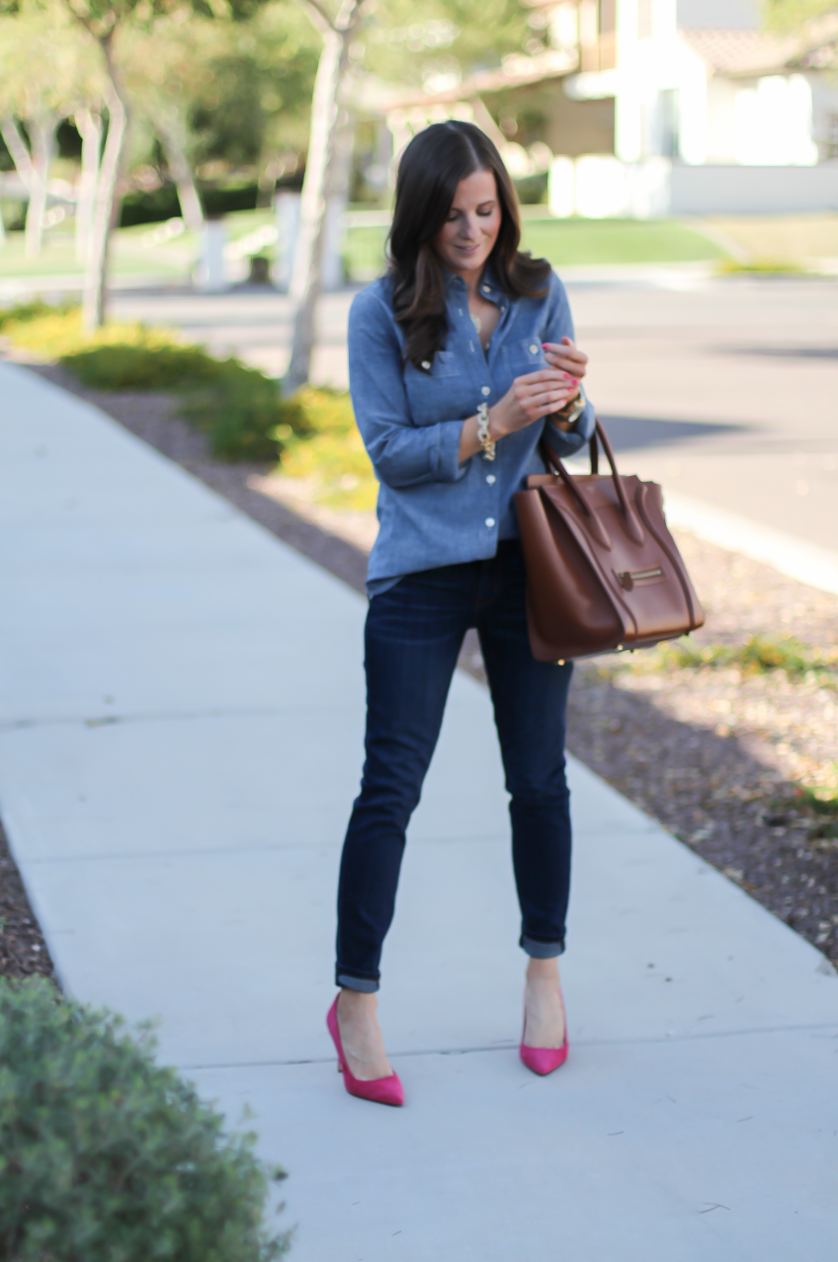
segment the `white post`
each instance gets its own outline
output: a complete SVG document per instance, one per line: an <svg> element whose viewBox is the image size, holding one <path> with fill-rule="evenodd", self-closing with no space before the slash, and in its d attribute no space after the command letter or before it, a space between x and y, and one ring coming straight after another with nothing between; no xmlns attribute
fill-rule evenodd
<svg viewBox="0 0 838 1262"><path fill-rule="evenodd" d="M83 264L87 262L92 232L92 223L97 181L99 172L103 127L101 115L93 109L81 108L75 114L76 126L82 138L81 170L77 186L75 233L75 248L77 261Z"/></svg>
<svg viewBox="0 0 838 1262"><path fill-rule="evenodd" d="M278 236L277 249L273 272L273 280L278 289L286 293L290 286L294 257L300 229L301 193L282 191L275 196L275 204L276 224Z"/></svg>
<svg viewBox="0 0 838 1262"><path fill-rule="evenodd" d="M323 247L322 272L322 287L325 292L334 292L342 288L344 281L343 246L343 235L342 220L346 204L344 194L338 194L330 198L327 205Z"/></svg>
<svg viewBox="0 0 838 1262"><path fill-rule="evenodd" d="M548 177L548 206L551 215L560 218L573 216L575 209L575 178L574 159L566 156L555 156L551 164Z"/></svg>
<svg viewBox="0 0 838 1262"><path fill-rule="evenodd" d="M195 283L197 288L206 293L221 292L227 288L224 265L224 249L227 239L227 230L223 220L216 218L206 218L201 235L201 253L195 269Z"/></svg>

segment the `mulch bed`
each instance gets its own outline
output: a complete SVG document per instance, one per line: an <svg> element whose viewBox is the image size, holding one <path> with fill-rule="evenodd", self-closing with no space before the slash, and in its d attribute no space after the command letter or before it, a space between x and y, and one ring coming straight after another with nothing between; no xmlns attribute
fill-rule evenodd
<svg viewBox="0 0 838 1262"><path fill-rule="evenodd" d="M838 963L838 840L833 819L816 813L799 786L820 784L838 749L838 689L820 679L791 680L782 669L749 676L737 667L658 667L648 654L595 660L577 665L569 706L568 748L581 760L832 959ZM354 588L363 591L367 555L357 546L309 521L247 483L265 470L264 466L224 464L209 457L204 438L176 417L176 400L167 395L87 390L57 366L29 365L47 379L92 402L139 437L181 465L280 538ZM741 645L751 634L775 640L792 637L813 651L838 649L838 597L803 585L744 557L681 533L677 539L707 611L707 626L693 638L697 644ZM7 921L0 942L0 974L51 973L50 963L12 860L0 849L0 913ZM477 638L471 633L464 646L460 667L483 679Z"/></svg>
<svg viewBox="0 0 838 1262"><path fill-rule="evenodd" d="M32 976L40 976L56 980L48 950L31 908L17 868L9 851L7 839L0 822L0 975L17 980Z"/></svg>

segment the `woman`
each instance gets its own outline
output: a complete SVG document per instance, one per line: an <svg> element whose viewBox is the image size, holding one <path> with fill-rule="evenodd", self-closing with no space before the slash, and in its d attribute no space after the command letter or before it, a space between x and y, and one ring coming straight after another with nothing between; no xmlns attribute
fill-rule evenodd
<svg viewBox="0 0 838 1262"><path fill-rule="evenodd" d="M349 1092L392 1105L403 1103L402 1085L388 1063L375 1011L382 945L392 918L406 831L437 741L453 672L466 630L476 626L492 697L510 801L514 870L522 917L521 945L528 956L521 1058L536 1073L551 1072L568 1054L557 958L564 948L571 838L564 756L565 713L571 666L536 662L529 648L525 607L525 575L512 499L530 474L545 472L538 444L543 438L559 456L577 452L591 435L595 416L579 387L588 358L573 345L573 325L564 288L548 263L518 252L520 225L515 191L496 148L476 126L460 121L435 124L413 138L400 160L387 275L356 296L349 317L349 383L355 415L379 482L379 534L370 558L365 648L368 705L363 779L344 843L339 883L336 981L340 989L327 1019Z"/></svg>

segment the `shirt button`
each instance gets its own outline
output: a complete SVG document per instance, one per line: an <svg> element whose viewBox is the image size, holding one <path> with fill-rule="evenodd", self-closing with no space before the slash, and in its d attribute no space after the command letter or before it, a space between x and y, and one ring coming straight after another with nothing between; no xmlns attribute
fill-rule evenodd
<svg viewBox="0 0 838 1262"><path fill-rule="evenodd" d="M487 397L491 392L491 388L485 385L482 389L482 394Z"/></svg>
<svg viewBox="0 0 838 1262"><path fill-rule="evenodd" d="M490 474L486 478L486 482L491 485L495 483L496 479L495 475Z"/></svg>
<svg viewBox="0 0 838 1262"><path fill-rule="evenodd" d="M489 293L490 291L490 287L487 283L482 286L484 292Z"/></svg>
<svg viewBox="0 0 838 1262"><path fill-rule="evenodd" d="M485 520L485 524L487 528L493 528L495 525L495 518L489 517Z"/></svg>
<svg viewBox="0 0 838 1262"><path fill-rule="evenodd" d="M431 365L429 361L423 361L421 366L426 371L430 369Z"/></svg>
<svg viewBox="0 0 838 1262"><path fill-rule="evenodd" d="M530 353L535 354L537 353L538 348L536 344L532 344L529 348Z"/></svg>

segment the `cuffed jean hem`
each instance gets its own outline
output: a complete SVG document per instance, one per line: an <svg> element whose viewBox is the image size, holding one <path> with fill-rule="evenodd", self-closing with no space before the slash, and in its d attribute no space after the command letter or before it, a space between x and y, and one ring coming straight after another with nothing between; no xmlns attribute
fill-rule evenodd
<svg viewBox="0 0 838 1262"><path fill-rule="evenodd" d="M378 980L367 978L359 978L344 973L338 972L336 975L336 983L338 986L350 989L364 993L374 993L379 990L380 984Z"/></svg>
<svg viewBox="0 0 838 1262"><path fill-rule="evenodd" d="M540 959L546 959L555 958L564 953L565 947L564 940L556 942L545 942L537 941L522 934L519 944L522 948L531 958Z"/></svg>

